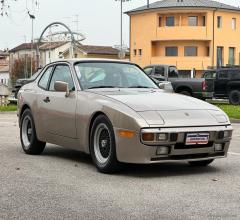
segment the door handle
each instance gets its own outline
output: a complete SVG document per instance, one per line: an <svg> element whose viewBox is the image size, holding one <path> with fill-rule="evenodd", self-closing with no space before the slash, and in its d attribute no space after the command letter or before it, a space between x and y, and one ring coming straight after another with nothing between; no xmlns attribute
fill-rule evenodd
<svg viewBox="0 0 240 220"><path fill-rule="evenodd" d="M50 102L50 98L48 97L47 97L44 99L42 100L46 103L49 103Z"/></svg>

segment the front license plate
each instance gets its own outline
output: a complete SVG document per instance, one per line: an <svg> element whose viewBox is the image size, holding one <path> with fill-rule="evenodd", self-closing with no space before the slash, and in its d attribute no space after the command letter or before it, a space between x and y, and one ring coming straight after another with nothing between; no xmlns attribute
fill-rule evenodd
<svg viewBox="0 0 240 220"><path fill-rule="evenodd" d="M186 141L185 144L188 145L198 145L196 144L203 145L208 144L209 140L209 133L188 133L186 137Z"/></svg>

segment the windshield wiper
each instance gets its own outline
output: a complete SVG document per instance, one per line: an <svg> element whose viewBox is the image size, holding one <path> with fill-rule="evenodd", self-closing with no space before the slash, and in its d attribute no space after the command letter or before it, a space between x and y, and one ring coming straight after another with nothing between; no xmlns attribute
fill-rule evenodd
<svg viewBox="0 0 240 220"><path fill-rule="evenodd" d="M148 88L155 89L153 87L141 86L131 86L127 88Z"/></svg>
<svg viewBox="0 0 240 220"><path fill-rule="evenodd" d="M86 89L91 89L104 88L120 88L122 87L110 86L96 86L92 87Z"/></svg>

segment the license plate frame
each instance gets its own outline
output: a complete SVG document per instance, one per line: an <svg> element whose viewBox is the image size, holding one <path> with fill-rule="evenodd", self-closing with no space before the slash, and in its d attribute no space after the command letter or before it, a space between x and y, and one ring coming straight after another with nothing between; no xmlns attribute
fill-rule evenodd
<svg viewBox="0 0 240 220"><path fill-rule="evenodd" d="M196 133L187 133L186 136L185 141L185 145L206 145L210 142L209 141L210 134L206 132L202 132L200 133L194 132Z"/></svg>

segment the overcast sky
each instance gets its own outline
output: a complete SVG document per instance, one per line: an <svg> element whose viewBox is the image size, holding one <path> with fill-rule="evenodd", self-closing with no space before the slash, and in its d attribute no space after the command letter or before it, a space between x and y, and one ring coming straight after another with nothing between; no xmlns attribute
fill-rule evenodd
<svg viewBox="0 0 240 220"><path fill-rule="evenodd" d="M34 9L36 17L35 28L35 37L37 38L45 27L50 23L56 21L60 21L66 23L74 30L76 29L76 24L72 21L76 19L76 15L78 15L79 21L79 30L88 37L84 42L84 44L102 45L109 45L111 46L119 44L120 32L120 3L115 0L38 0L40 6L35 6ZM11 3L11 8L9 12L10 16L8 17L0 17L0 49L8 48L12 48L25 41L25 37L29 43L31 37L31 23L26 8L33 10L31 4L32 0L17 0L16 3L11 0L8 1ZM124 3L124 11L126 11L146 4L147 0L131 0L131 2ZM124 41L127 45L129 42L129 20L127 15L124 15ZM240 0L221 0L220 2L236 6L240 6ZM150 3L156 2L156 0L150 0Z"/></svg>

